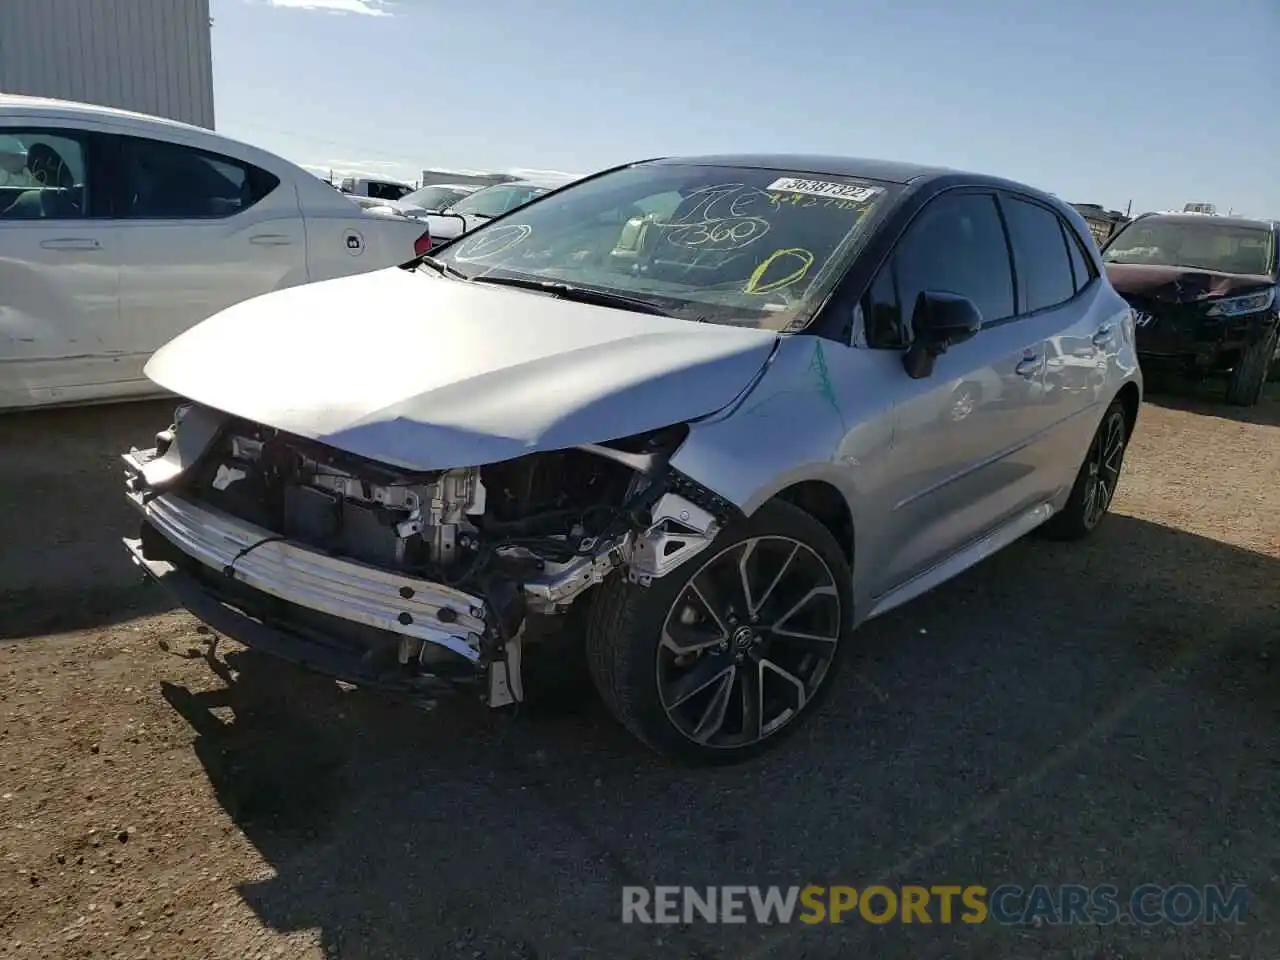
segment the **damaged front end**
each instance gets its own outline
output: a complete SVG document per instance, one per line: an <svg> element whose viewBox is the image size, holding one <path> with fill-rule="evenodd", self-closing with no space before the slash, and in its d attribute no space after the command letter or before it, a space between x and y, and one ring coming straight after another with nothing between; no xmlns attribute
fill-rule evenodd
<svg viewBox="0 0 1280 960"><path fill-rule="evenodd" d="M252 647L359 685L430 695L443 688L477 686L491 707L524 700L522 658L526 648L563 628L570 607L606 577L619 574L645 587L705 548L738 508L671 468L668 461L687 433L682 425L606 443L531 454L504 462L421 473L393 468L195 404L186 404L152 449L125 454L128 497L143 515L141 535L125 541L134 560L212 628Z"/></svg>

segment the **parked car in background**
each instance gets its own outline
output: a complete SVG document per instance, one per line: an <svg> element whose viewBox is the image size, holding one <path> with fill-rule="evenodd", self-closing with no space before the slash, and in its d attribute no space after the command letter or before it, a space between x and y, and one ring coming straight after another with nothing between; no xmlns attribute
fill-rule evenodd
<svg viewBox="0 0 1280 960"><path fill-rule="evenodd" d="M520 207L538 197L573 181L568 178L548 178L524 179L485 187L426 217L433 241L437 245L452 240L484 223Z"/></svg>
<svg viewBox="0 0 1280 960"><path fill-rule="evenodd" d="M1072 205L1084 219L1090 230L1097 246L1101 248L1119 228L1129 221L1128 217L1119 211L1107 210L1098 204L1090 203L1073 203Z"/></svg>
<svg viewBox="0 0 1280 960"><path fill-rule="evenodd" d="M1121 229L1104 248L1103 259L1110 280L1135 310L1138 353L1145 368L1164 369L1201 377L1218 373L1227 376L1226 402L1250 407L1260 401L1273 364L1280 358L1280 305L1276 301L1280 280L1280 233L1275 222L1197 213L1145 214Z"/></svg>
<svg viewBox="0 0 1280 960"><path fill-rule="evenodd" d="M727 156L640 162L595 175L496 218L409 267L285 291L230 308L170 342L147 365L148 376L186 399L152 449L128 453L129 497L143 518L130 554L219 633L364 686L426 694L475 683L494 707L525 698L525 660L567 669L567 644L577 641L602 698L631 733L660 751L698 763L742 759L791 733L828 690L857 625L916 597L1034 529L1065 540L1088 536L1106 516L1143 395L1129 307L1108 282L1081 216L1049 195L1010 181L894 163L794 156ZM1088 355L1105 377L1073 377L1045 398L1052 357Z"/></svg>
<svg viewBox="0 0 1280 960"><path fill-rule="evenodd" d="M367 198L384 202L398 200L413 191L413 187L402 182L360 177L345 177L339 182L339 191L354 197Z"/></svg>
<svg viewBox="0 0 1280 960"><path fill-rule="evenodd" d="M378 198L357 195L344 193L339 194L361 209L376 212L382 212L390 209L386 206L390 201Z"/></svg>
<svg viewBox="0 0 1280 960"><path fill-rule="evenodd" d="M388 213L422 219L429 214L446 210L456 203L482 189L482 185L456 184L433 184L425 186L406 195L402 199L395 201L387 201L370 208L380 213Z"/></svg>
<svg viewBox="0 0 1280 960"><path fill-rule="evenodd" d="M0 95L0 409L154 395L157 386L143 376L143 364L155 349L195 323L239 301L301 283L359 273L404 262L428 248L423 224L366 214L316 176L278 157L198 127L91 105Z"/></svg>

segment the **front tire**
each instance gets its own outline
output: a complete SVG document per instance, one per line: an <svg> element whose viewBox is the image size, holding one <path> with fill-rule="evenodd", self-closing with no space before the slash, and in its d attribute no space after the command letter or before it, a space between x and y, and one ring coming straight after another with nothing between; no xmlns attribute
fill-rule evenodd
<svg viewBox="0 0 1280 960"><path fill-rule="evenodd" d="M1065 506L1040 528L1047 539L1066 541L1084 539L1099 526L1109 510L1121 472L1128 439L1128 421L1123 403L1118 398L1108 407L1095 434Z"/></svg>
<svg viewBox="0 0 1280 960"><path fill-rule="evenodd" d="M614 578L597 588L588 617L586 648L592 678L610 712L638 739L669 758L700 765L738 762L765 751L795 731L830 689L852 613L851 572L840 546L830 532L812 516L791 504L774 500L744 520L728 525L703 552L647 588Z"/></svg>
<svg viewBox="0 0 1280 960"><path fill-rule="evenodd" d="M1261 400L1272 362L1277 350L1280 337L1280 325L1274 327L1260 340L1243 351L1229 378L1226 393L1226 402L1232 405L1248 407L1255 405Z"/></svg>

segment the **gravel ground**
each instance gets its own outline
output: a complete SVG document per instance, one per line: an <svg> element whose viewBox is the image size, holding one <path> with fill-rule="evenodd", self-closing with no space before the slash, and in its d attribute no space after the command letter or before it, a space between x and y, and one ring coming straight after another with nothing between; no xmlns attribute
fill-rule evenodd
<svg viewBox="0 0 1280 960"><path fill-rule="evenodd" d="M315 958L484 958L1117 957L1280 957L1280 679L1269 644L1280 636L1280 391L1260 407L1236 412L1211 402L1155 396L1144 408L1113 517L1083 546L1027 540L859 633L861 652L820 715L780 752L747 766L697 773L664 765L619 731L596 704L510 719L461 702L428 713L343 688L215 639L139 583L117 544L133 528L119 489L118 451L146 441L168 417L165 403L0 418L0 957ZM631 927L618 922L622 884L845 883L860 887L878 881L894 884L1248 884L1243 925L1081 926L911 925Z"/></svg>

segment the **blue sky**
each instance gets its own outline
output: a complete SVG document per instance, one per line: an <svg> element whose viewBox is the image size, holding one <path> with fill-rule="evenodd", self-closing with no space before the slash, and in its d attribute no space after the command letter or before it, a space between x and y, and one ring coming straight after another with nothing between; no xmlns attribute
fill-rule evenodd
<svg viewBox="0 0 1280 960"><path fill-rule="evenodd" d="M619 162L660 155L730 151L834 153L942 164L1021 179L1073 201L1146 211L1203 199L1252 216L1280 216L1280 4L1273 0L1079 0L1067 4L1026 0L791 0L785 4L751 0L451 0L211 0L217 129L315 167L394 174L412 181L422 168L549 169L587 173Z"/></svg>

